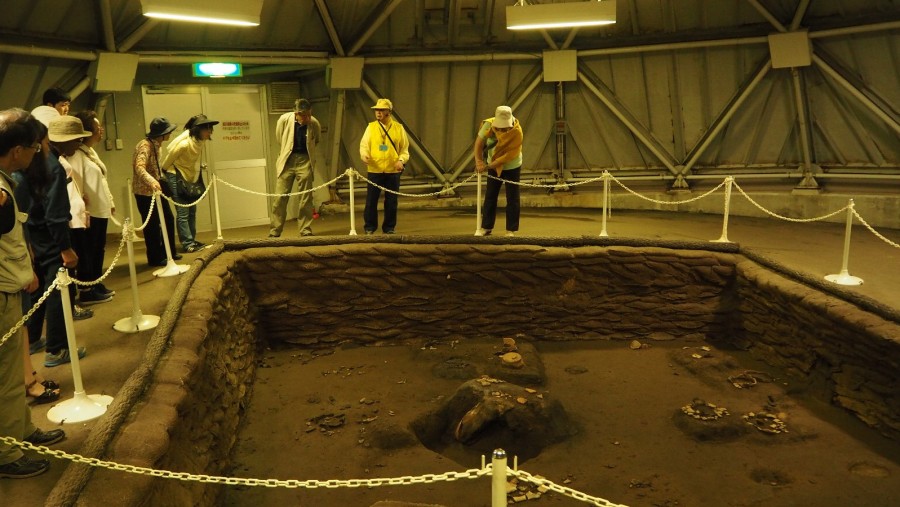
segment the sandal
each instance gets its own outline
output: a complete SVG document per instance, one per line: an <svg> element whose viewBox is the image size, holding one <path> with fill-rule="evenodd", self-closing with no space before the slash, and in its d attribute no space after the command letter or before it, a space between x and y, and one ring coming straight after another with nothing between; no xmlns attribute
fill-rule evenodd
<svg viewBox="0 0 900 507"><path fill-rule="evenodd" d="M59 399L60 393L57 389L56 391L45 387L43 392L37 396L32 395L29 390L33 387L39 383L35 380L26 387L26 396L29 397L34 398L34 404L44 404L53 402Z"/></svg>
<svg viewBox="0 0 900 507"><path fill-rule="evenodd" d="M58 383L52 380L44 380L39 382L47 389L58 390L61 388ZM33 370L32 374L36 380L37 376L37 372Z"/></svg>

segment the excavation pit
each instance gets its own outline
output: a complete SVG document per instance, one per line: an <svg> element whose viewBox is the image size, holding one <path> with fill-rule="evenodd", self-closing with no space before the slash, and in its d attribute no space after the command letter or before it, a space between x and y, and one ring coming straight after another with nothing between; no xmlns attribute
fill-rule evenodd
<svg viewBox="0 0 900 507"><path fill-rule="evenodd" d="M899 435L897 406L890 401L896 387L898 332L894 321L814 289L745 258L737 247L666 243L615 245L592 240L544 241L532 245L499 239L473 243L416 242L400 237L394 243L356 241L333 245L310 240L299 245L232 244L205 254L204 269L192 271L193 287L169 308L181 310L145 388L122 425L111 429L110 459L193 473L308 479L387 477L446 472L476 465L468 455L446 459L415 440L412 422L441 401L416 397L419 392L447 398L471 374L491 374L454 349L461 344L495 341L514 332L526 333L541 358L543 384L535 384L557 397L580 430L570 438L548 446L527 463L529 471L618 502L634 505L678 501L684 504L715 504L722 499L701 485L733 480L737 491L760 486L739 462L740 474L729 470L739 453L687 437L672 422L673 411L697 398L729 407L733 418L761 408L774 396L778 409L790 415L789 427L805 439L762 442L767 450L802 443L812 453L843 450L841 473L868 481L872 477L849 473L853 463L873 463L896 475L898 453L888 444L875 453L866 442ZM381 498L403 498L459 506L474 498L487 498L488 481L461 483L438 493L436 486L307 491L225 487L97 471L80 492L83 501L121 506L147 502L244 505L277 501L315 505L371 505ZM800 495L812 495L806 484L841 483L838 478L814 467L806 472L797 457L789 473ZM346 406L344 424L330 436L318 429L307 433L307 422ZM766 372L778 381L743 391L727 380L748 370ZM801 396L810 386L838 405L822 420ZM873 430L844 432L828 421L850 411ZM882 481L868 486L873 496L900 493L892 482ZM679 435L692 450L688 461L664 439ZM673 362L685 347L705 347L709 354ZM447 349L442 361L422 361L428 345ZM113 479L122 485L113 499L102 484ZM241 452L252 447L266 459L249 462ZM275 413L291 417L290 426L271 426ZM682 472L691 462L701 477L689 480ZM863 497L844 498L855 505L879 505ZM409 414L388 406L405 399ZM413 386L412 378L429 379L427 384ZM652 346L632 349L634 339ZM653 487L628 487L636 481ZM338 446L335 436L351 440ZM823 457L806 455L807 463Z"/></svg>

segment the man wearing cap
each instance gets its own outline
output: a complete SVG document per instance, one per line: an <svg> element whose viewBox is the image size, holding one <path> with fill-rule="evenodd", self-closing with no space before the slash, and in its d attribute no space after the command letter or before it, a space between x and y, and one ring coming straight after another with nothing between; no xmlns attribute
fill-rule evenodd
<svg viewBox="0 0 900 507"><path fill-rule="evenodd" d="M283 230L289 196L284 194L291 193L295 179L297 182L297 192L307 192L298 196L298 225L300 236L312 235L311 225L313 220L314 206L312 193L308 191L312 188L315 169L316 147L320 139L321 129L319 121L311 114L311 102L302 98L295 101L293 111L283 114L276 123L276 136L280 141L280 150L276 165L276 181L275 190L276 196L273 204L269 237L279 237Z"/></svg>
<svg viewBox="0 0 900 507"><path fill-rule="evenodd" d="M513 116L510 106L498 106L495 112L495 117L483 120L474 144L474 155L477 172L482 173L486 171L495 172L498 177L511 182L519 182L521 170L523 133L519 121ZM475 236L490 236L495 222L498 198L503 182L489 177L483 205L483 214L481 227L476 231ZM518 184L506 183L506 236L513 236L519 228L520 204L520 189Z"/></svg>
<svg viewBox="0 0 900 507"><path fill-rule="evenodd" d="M22 291L35 291L39 283L33 270L21 222L23 218L14 196L11 172L27 168L41 148L35 117L20 109L0 111L0 255L4 260L0 265L0 328L5 332L17 325L22 315ZM0 345L0 434L38 445L52 444L66 438L63 430L42 431L34 426L22 387L24 342L20 329ZM29 459L18 447L0 443L0 478L28 478L47 472L50 465L49 459Z"/></svg>
<svg viewBox="0 0 900 507"><path fill-rule="evenodd" d="M394 234L397 221L398 196L395 192L399 192L400 184L400 176L409 158L409 141L403 126L392 118L392 102L385 98L380 98L372 108L375 113L376 121L369 123L360 141L360 157L367 167L367 178L371 181L367 186L367 195L364 213L364 228L367 235L373 234L378 229L378 213L377 208L381 189L373 183L392 191L386 191L384 201L384 220L381 230L386 234Z"/></svg>
<svg viewBox="0 0 900 507"><path fill-rule="evenodd" d="M201 176L202 164L199 171L197 167L203 147L202 143L211 139L214 128L218 121L210 120L202 113L189 119L182 132L168 146L166 155L160 165L165 173L173 201L179 204L188 204L193 202L197 199L182 194L178 191L177 182L178 176L176 169L186 181L197 182ZM196 240L196 205L188 207L176 206L176 226L182 247L186 253L193 253L202 250L206 245Z"/></svg>
<svg viewBox="0 0 900 507"><path fill-rule="evenodd" d="M138 208L143 220L150 216L144 234L148 264L152 266L166 266L167 257L158 214L155 209L151 210L152 196L168 190L168 183L163 181L164 176L160 164L160 153L161 144L169 139L173 131L177 128L175 124L162 117L152 119L147 136L136 145L133 157L133 171L132 188ZM171 256L175 260L183 258L176 251L174 218L168 201L163 199L160 194L159 198L164 217Z"/></svg>

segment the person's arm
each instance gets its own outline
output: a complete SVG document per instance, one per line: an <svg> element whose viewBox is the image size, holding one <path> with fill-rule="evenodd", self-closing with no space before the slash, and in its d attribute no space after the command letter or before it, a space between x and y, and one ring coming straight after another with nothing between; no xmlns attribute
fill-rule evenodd
<svg viewBox="0 0 900 507"><path fill-rule="evenodd" d="M11 195L7 193L5 189L0 189L0 235L8 233L12 230L16 219L14 201Z"/></svg>
<svg viewBox="0 0 900 507"><path fill-rule="evenodd" d="M276 123L276 127L275 131L276 135L276 140L277 138L280 144L284 131L285 125L288 123L285 118L288 118L287 114L280 116Z"/></svg>
<svg viewBox="0 0 900 507"><path fill-rule="evenodd" d="M368 165L371 161L370 148L369 149L370 141L370 129L368 124L361 139L360 144L360 156L363 162Z"/></svg>
<svg viewBox="0 0 900 507"><path fill-rule="evenodd" d="M135 180L140 180L157 192L161 190L159 181L147 170L151 153L150 152L150 142L146 143L141 143L136 150L133 162L133 171Z"/></svg>
<svg viewBox="0 0 900 507"><path fill-rule="evenodd" d="M399 158L400 163L404 165L408 162L410 158L409 149L410 144L409 139L404 127L400 125L401 134L398 147L400 149Z"/></svg>
<svg viewBox="0 0 900 507"><path fill-rule="evenodd" d="M60 249L65 267L74 267L77 263L77 256L72 249L68 224L71 219L70 208L65 171L59 161L50 156L48 160L48 169L50 173L49 183L45 199L45 222L51 236Z"/></svg>

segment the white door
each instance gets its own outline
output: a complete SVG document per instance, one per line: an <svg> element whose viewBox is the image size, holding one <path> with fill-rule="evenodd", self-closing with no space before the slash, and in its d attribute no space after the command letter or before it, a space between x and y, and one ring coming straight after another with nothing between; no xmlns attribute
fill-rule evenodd
<svg viewBox="0 0 900 507"><path fill-rule="evenodd" d="M268 223L267 197L243 191L266 192L266 163L267 143L264 125L265 95L259 85L220 85L216 86L144 86L143 91L145 126L153 117L163 116L178 125L173 137L182 131L184 125L191 116L202 113L211 119L220 122L215 128L211 142L205 143L204 159L208 162L210 171L219 178L218 192L219 212L222 229L257 225ZM206 200L197 207L197 230L202 231L215 230L215 203L211 191ZM204 178L208 185L212 174L204 173ZM243 189L238 190L227 184Z"/></svg>

